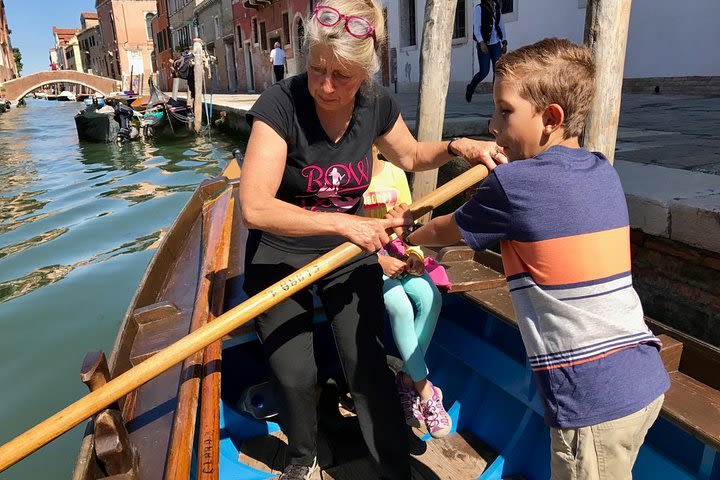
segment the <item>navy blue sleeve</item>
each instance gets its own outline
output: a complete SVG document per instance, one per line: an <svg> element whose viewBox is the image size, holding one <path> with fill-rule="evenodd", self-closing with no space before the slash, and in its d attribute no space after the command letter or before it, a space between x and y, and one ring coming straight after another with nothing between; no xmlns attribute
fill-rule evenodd
<svg viewBox="0 0 720 480"><path fill-rule="evenodd" d="M475 250L483 250L502 240L510 237L512 222L512 207L502 186L499 181L495 172L491 172L489 176L484 180L472 198L454 213L454 219L460 230L462 237L469 246Z"/></svg>
<svg viewBox="0 0 720 480"><path fill-rule="evenodd" d="M281 83L277 83L272 86L263 92L246 115L246 120L251 127L255 117L267 124L287 142L290 136L290 131L293 114L293 104L288 92L282 88Z"/></svg>
<svg viewBox="0 0 720 480"><path fill-rule="evenodd" d="M378 102L378 127L377 136L381 136L388 132L395 124L400 114L400 108L394 97L383 87L378 85L377 87L380 91L378 94L379 97Z"/></svg>

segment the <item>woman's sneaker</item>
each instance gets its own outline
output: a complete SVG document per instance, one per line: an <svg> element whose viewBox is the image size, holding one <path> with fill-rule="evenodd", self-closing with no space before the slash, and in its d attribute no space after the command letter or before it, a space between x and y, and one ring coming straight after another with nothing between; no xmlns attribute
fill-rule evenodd
<svg viewBox="0 0 720 480"><path fill-rule="evenodd" d="M403 373L398 371L395 381L396 388L399 394L406 424L411 427L420 428L424 420L420 409L419 396L415 390L406 386L403 381Z"/></svg>
<svg viewBox="0 0 720 480"><path fill-rule="evenodd" d="M452 421L445 409L442 402L442 392L439 387L432 386L433 391L433 395L430 399L420 402L420 407L428 432L434 438L440 438L449 434L452 426Z"/></svg>
<svg viewBox="0 0 720 480"><path fill-rule="evenodd" d="M287 466L277 480L310 480L311 476L318 468L317 460L316 458L311 466L291 464Z"/></svg>

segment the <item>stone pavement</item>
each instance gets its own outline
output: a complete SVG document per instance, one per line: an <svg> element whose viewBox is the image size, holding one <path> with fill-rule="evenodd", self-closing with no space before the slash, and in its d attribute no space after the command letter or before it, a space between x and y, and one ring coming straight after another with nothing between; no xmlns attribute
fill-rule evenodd
<svg viewBox="0 0 720 480"><path fill-rule="evenodd" d="M623 94L615 159L615 164L626 192L632 225L649 234L667 238L715 252L720 252L720 97L677 96L638 94ZM449 94L447 99L443 137L464 136L487 137L487 122L493 110L491 94L475 94L471 104L466 103L462 94ZM228 124L238 130L247 130L243 115L251 107L258 95L241 94L233 95L213 95L214 110L228 112ZM412 128L416 115L417 94L394 94L400 105L403 117Z"/></svg>

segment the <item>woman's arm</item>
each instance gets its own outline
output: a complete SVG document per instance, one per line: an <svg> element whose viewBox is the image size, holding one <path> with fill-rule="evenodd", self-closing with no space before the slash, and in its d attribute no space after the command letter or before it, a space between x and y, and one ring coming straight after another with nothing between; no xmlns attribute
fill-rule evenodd
<svg viewBox="0 0 720 480"><path fill-rule="evenodd" d="M385 229L405 224L403 219L380 220L339 213L313 212L275 198L284 173L287 151L287 143L269 126L257 118L253 123L240 180L240 199L242 215L247 227L287 236L341 235L367 251L375 251L390 240Z"/></svg>
<svg viewBox="0 0 720 480"><path fill-rule="evenodd" d="M419 142L413 137L403 119L401 114L391 129L384 135L378 138L375 142L382 153L390 162L406 171L421 171L434 169L446 163L454 157L448 153L448 141L424 142ZM452 145L452 151L455 155L462 156L472 165L481 163L491 170L498 164L507 162L507 158L499 151L495 142L474 140L467 138L461 138L454 141Z"/></svg>

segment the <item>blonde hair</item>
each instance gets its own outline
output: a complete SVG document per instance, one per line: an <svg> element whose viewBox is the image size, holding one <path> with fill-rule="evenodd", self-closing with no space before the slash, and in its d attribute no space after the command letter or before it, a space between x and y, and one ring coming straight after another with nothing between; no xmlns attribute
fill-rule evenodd
<svg viewBox="0 0 720 480"><path fill-rule="evenodd" d="M541 111L553 103L561 106L565 114L564 129L564 138L576 137L582 133L588 111L595 93L595 65L590 50L585 46L578 45L566 39L547 38L533 44L519 48L501 57L496 66L496 77L517 84L519 95L533 105L537 111Z"/></svg>
<svg viewBox="0 0 720 480"><path fill-rule="evenodd" d="M332 27L325 27L315 20L312 13L306 23L304 49L308 58L310 58L310 53L316 46L325 46L331 49L341 64L358 64L366 71L369 80L380 68L380 59L378 53L382 44L386 42L386 35L382 10L375 0L324 0L315 7L323 5L333 7L345 16L358 16L364 18L374 26L377 43L373 42L372 36L362 39L354 38L345 28L345 21L342 20Z"/></svg>

